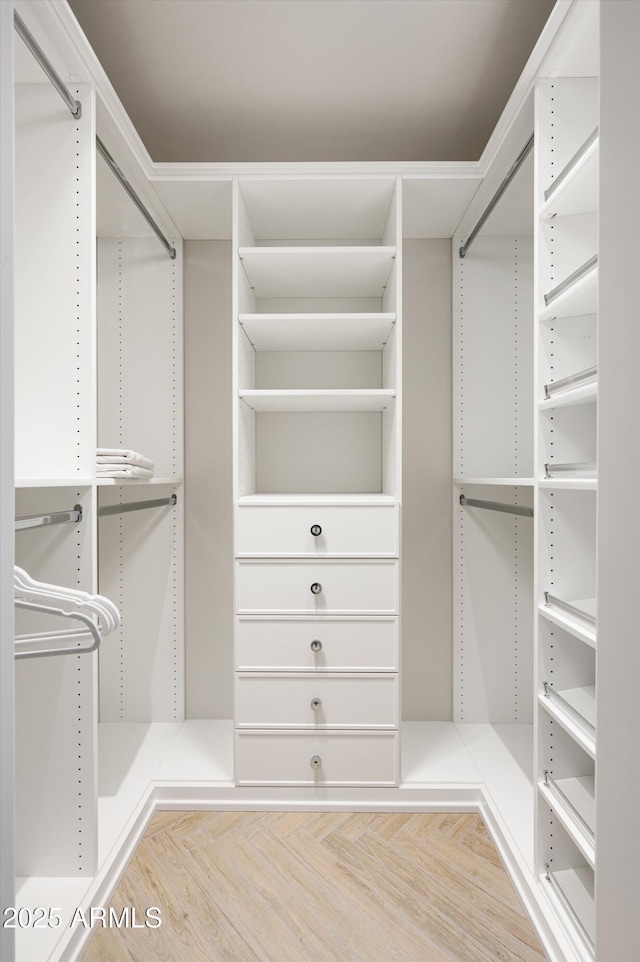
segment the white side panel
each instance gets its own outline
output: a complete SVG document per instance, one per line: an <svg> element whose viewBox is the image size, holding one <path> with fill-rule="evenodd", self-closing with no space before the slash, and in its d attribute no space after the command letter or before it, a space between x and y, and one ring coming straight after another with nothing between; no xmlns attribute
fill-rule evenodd
<svg viewBox="0 0 640 962"><path fill-rule="evenodd" d="M637 907L640 888L640 843L638 831L628 829L635 821L640 793L640 753L638 749L638 679L640 675L640 646L638 642L638 609L640 521L627 496L627 480L640 476L640 396L638 322L640 315L640 289L632 255L635 248L640 211L638 172L640 168L640 128L637 110L637 93L640 83L640 5L608 0L600 4L602 49L601 130L600 310L602 319L599 335L599 402L598 579L598 718L597 809L596 938L598 959L633 958L640 944L640 914Z"/></svg>
<svg viewBox="0 0 640 962"><path fill-rule="evenodd" d="M14 664L13 647L14 625L13 584L14 549L13 544L14 511L13 498L14 459L14 379L13 361L14 347L14 225L12 216L14 183L14 150L13 4L0 4L0 139L4 147L0 161L0 209L2 213L0 228L0 587L0 835L2 842L0 857L0 903L4 906L15 905L14 826ZM13 962L15 941L13 930L2 928L0 932L0 956L8 962Z"/></svg>
<svg viewBox="0 0 640 962"><path fill-rule="evenodd" d="M182 246L179 240L171 239L178 252L174 261L170 258L154 236L150 238L101 238L98 243L98 332L99 376L98 391L99 411L98 442L101 447L134 449L155 461L155 476L165 478L181 478L183 471L182 451L183 443L182 410L183 383L182 314Z"/></svg>
<svg viewBox="0 0 640 962"><path fill-rule="evenodd" d="M94 876L97 857L97 764L95 740L97 728L97 654L43 658L16 661L16 869L18 876ZM93 591L94 543L92 489L67 487L27 489L18 492L16 511L18 516L72 509L75 502L82 505L84 518L80 523L30 529L16 533L16 562L37 580ZM32 613L18 612L16 631L60 629L59 620L35 621Z"/></svg>
<svg viewBox="0 0 640 962"><path fill-rule="evenodd" d="M92 475L95 439L95 411L93 399L93 339L95 236L95 218L93 207L95 172L95 127L93 119L93 92L86 86L73 87L72 92L82 103L83 117L76 122L50 83L16 86L16 243L15 247L16 363L16 474L18 478L87 479Z"/></svg>
<svg viewBox="0 0 640 962"><path fill-rule="evenodd" d="M120 610L122 622L119 630L110 635L100 653L100 721L181 721L184 717L184 631L183 488L161 485L150 488L144 485L100 488L100 504L115 504L167 497L177 489L178 503L174 506L161 506L102 518L99 523L100 551L100 592L112 598Z"/></svg>

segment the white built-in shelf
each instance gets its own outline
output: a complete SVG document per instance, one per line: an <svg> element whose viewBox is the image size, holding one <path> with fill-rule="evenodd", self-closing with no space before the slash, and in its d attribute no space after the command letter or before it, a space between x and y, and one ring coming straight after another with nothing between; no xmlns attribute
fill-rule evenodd
<svg viewBox="0 0 640 962"><path fill-rule="evenodd" d="M559 216L596 211L598 204L599 142L598 131L596 128L545 192L545 201L540 210L540 217L544 219Z"/></svg>
<svg viewBox="0 0 640 962"><path fill-rule="evenodd" d="M595 868L595 775L585 775L554 780L551 776L538 784L539 791L553 810L574 842L592 867Z"/></svg>
<svg viewBox="0 0 640 962"><path fill-rule="evenodd" d="M15 481L15 488L51 487L49 488L62 487L90 487L93 483L92 478L82 477L76 478L52 478L48 479L38 478L17 478Z"/></svg>
<svg viewBox="0 0 640 962"><path fill-rule="evenodd" d="M359 389L349 390L327 389L315 390L240 390L238 396L257 412L299 412L312 413L355 412L379 412L384 410L395 397L396 393L395 389Z"/></svg>
<svg viewBox="0 0 640 962"><path fill-rule="evenodd" d="M240 188L255 238L272 240L303 239L307 240L342 239L353 242L355 238L375 240L379 243L388 220L395 187L395 176L353 177L326 177L311 175L302 177L241 177Z"/></svg>
<svg viewBox="0 0 640 962"><path fill-rule="evenodd" d="M566 317L592 314L597 312L598 287L598 262L592 258L555 288L545 295L546 305L539 314L539 320L545 320L560 317Z"/></svg>
<svg viewBox="0 0 640 962"><path fill-rule="evenodd" d="M155 477L150 479L120 478L100 477L96 482L98 486L123 486L132 485L136 486L157 485L178 485L183 483L183 478L163 477Z"/></svg>
<svg viewBox="0 0 640 962"><path fill-rule="evenodd" d="M596 755L595 724L596 707L595 686L582 686L577 688L557 690L547 686L546 692L539 695L539 702L544 708L574 739L590 757L595 759Z"/></svg>
<svg viewBox="0 0 640 962"><path fill-rule="evenodd" d="M396 319L396 313L302 313L298 314L241 314L238 319L256 351L360 351L381 350L389 337Z"/></svg>
<svg viewBox="0 0 640 962"><path fill-rule="evenodd" d="M594 874L592 869L587 866L550 872L551 882L546 877L542 876L542 884L547 886L547 894L560 906L571 922L582 930L592 953L595 939L595 911L594 888Z"/></svg>
<svg viewBox="0 0 640 962"><path fill-rule="evenodd" d="M315 493L293 494L289 493L273 494L258 493L239 497L237 504L243 505L344 505L351 506L360 504L371 505L381 505L396 504L398 500L395 496L378 493L331 494L323 493Z"/></svg>
<svg viewBox="0 0 640 962"><path fill-rule="evenodd" d="M545 385L545 399L539 403L539 411L553 410L560 407L575 406L596 402L598 393L597 370L595 366L584 371L550 384Z"/></svg>
<svg viewBox="0 0 640 962"><path fill-rule="evenodd" d="M597 491L597 479L593 477L589 478L544 478L539 481L538 485L541 490L564 490L587 491Z"/></svg>
<svg viewBox="0 0 640 962"><path fill-rule="evenodd" d="M531 477L511 478L491 477L493 478L454 478L454 483L457 485L514 486L534 487L534 479Z"/></svg>
<svg viewBox="0 0 640 962"><path fill-rule="evenodd" d="M382 297L396 254L396 247L365 246L361 247L300 247L241 247L239 254L248 279L257 297Z"/></svg>
<svg viewBox="0 0 640 962"><path fill-rule="evenodd" d="M592 648L596 649L596 632L595 627L581 620L577 617L573 617L568 613L548 605L540 604L538 608L539 613L547 620L560 627ZM595 612L595 599L593 599L593 604Z"/></svg>

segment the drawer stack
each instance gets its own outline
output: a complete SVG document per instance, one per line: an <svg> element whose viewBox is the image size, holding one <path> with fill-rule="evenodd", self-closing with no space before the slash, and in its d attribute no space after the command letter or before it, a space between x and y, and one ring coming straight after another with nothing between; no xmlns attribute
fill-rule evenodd
<svg viewBox="0 0 640 962"><path fill-rule="evenodd" d="M245 176L234 179L233 275L235 580L235 778L243 785L356 786L397 784L399 699L399 515L401 499L401 415L402 187L395 176Z"/></svg>
<svg viewBox="0 0 640 962"><path fill-rule="evenodd" d="M236 781L240 784L357 785L396 785L398 760L398 505L297 505L236 506Z"/></svg>

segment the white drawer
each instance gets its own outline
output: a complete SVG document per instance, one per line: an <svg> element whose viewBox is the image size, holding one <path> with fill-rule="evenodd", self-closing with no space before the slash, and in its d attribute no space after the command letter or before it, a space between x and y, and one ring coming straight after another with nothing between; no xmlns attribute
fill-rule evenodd
<svg viewBox="0 0 640 962"><path fill-rule="evenodd" d="M398 555L398 505L352 506L311 505L271 506L240 506L236 507L236 551L239 556L343 556L356 555L393 557Z"/></svg>
<svg viewBox="0 0 640 962"><path fill-rule="evenodd" d="M261 733L240 731L236 733L235 750L236 782L240 785L254 785L363 786L392 786L398 783L398 732L352 733L305 733L287 732Z"/></svg>
<svg viewBox="0 0 640 962"><path fill-rule="evenodd" d="M237 614L280 612L319 614L325 613L398 614L398 565L394 561L338 562L319 561L279 562L237 561L236 602ZM321 587L318 593L312 592L312 585Z"/></svg>
<svg viewBox="0 0 640 962"><path fill-rule="evenodd" d="M277 675L257 673L236 675L236 697L235 701L236 723L237 728L269 729L282 728L353 728L364 729L398 728L398 675L351 676L346 674L341 676Z"/></svg>
<svg viewBox="0 0 640 962"><path fill-rule="evenodd" d="M306 617L301 619L277 619L238 618L236 625L236 668L243 671L259 670L310 671L316 672L358 670L394 672L398 669L398 620L394 618L357 620Z"/></svg>

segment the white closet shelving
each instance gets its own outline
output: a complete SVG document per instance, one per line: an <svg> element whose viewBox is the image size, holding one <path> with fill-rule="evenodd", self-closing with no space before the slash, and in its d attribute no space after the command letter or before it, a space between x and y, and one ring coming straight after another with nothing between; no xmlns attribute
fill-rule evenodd
<svg viewBox="0 0 640 962"><path fill-rule="evenodd" d="M236 245L234 304L236 443L236 781L241 785L394 785L399 778L398 618L399 610L398 551L400 356L400 182L391 178L343 178L239 179L235 184ZM367 639L379 636L376 646L367 651Z"/></svg>
<svg viewBox="0 0 640 962"><path fill-rule="evenodd" d="M595 767L597 736L596 645L597 394L597 308L598 286L597 229L599 148L597 79L559 77L538 82L536 115L538 360L535 380L538 400L537 513L537 658L538 664L537 753L537 867L547 896L571 933L581 958L595 957L594 874L596 867L595 807Z"/></svg>

